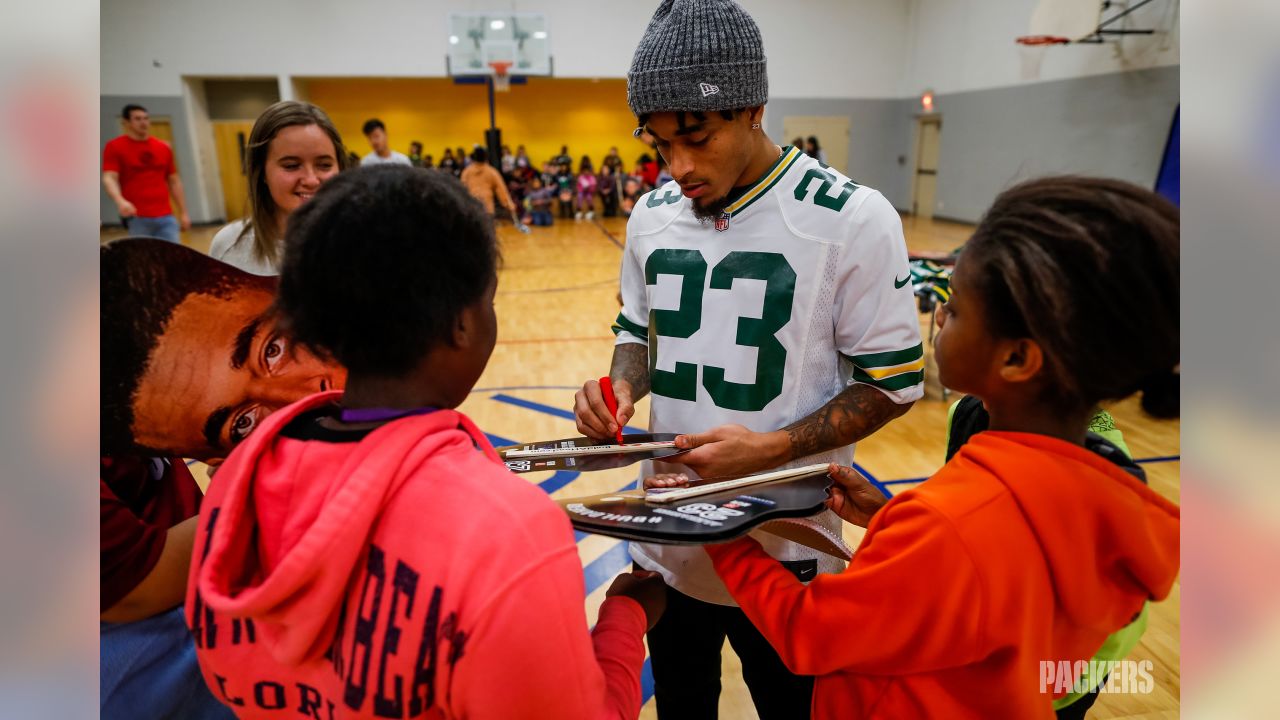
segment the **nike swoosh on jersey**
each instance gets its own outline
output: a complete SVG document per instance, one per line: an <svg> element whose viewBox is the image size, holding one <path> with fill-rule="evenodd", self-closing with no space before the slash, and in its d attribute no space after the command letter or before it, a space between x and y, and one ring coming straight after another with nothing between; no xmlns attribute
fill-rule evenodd
<svg viewBox="0 0 1280 720"><path fill-rule="evenodd" d="M895 277L894 284L895 289L900 289L906 285L911 279L910 272L907 277L900 281Z"/></svg>

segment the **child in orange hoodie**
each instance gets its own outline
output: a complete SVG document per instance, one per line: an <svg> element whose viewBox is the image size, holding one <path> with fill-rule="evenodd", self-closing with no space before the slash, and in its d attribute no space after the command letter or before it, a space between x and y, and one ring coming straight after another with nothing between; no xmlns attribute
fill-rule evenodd
<svg viewBox="0 0 1280 720"><path fill-rule="evenodd" d="M990 430L977 435L929 481L888 501L848 469L832 468L839 483L830 504L843 518L868 530L846 572L819 577L805 586L749 539L706 548L728 589L793 672L816 675L814 718L1051 718L1061 669L1089 659L1110 633L1132 621L1147 601L1166 598L1178 572L1180 509L1110 462L1083 448L1087 422L1101 400L1123 398L1141 390L1147 412L1177 415L1179 225L1177 209L1151 192L1119 181L1062 177L1024 182L999 196L962 253L953 278L951 300L939 310L936 354L942 385L980 398L990 412Z"/></svg>
<svg viewBox="0 0 1280 720"><path fill-rule="evenodd" d="M229 457L213 481L200 514L185 611L202 670L213 694L243 718L636 718L641 705L642 636L662 612L665 591L659 579L624 574L610 588L593 632L587 630L582 569L568 518L537 487L509 473L473 422L455 410L481 375L495 343L496 242L491 221L458 182L432 171L403 167L353 169L329 182L290 218L276 308L297 343L348 367L346 391L316 394L270 415Z"/></svg>

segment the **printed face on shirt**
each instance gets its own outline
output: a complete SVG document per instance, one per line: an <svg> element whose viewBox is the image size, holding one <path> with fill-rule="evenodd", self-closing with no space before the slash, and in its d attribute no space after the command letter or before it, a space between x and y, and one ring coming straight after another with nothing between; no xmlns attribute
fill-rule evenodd
<svg viewBox="0 0 1280 720"><path fill-rule="evenodd" d="M286 216L312 197L322 183L337 174L339 167L333 142L319 125L293 125L280 130L268 146L264 179L273 202L280 213Z"/></svg>
<svg viewBox="0 0 1280 720"><path fill-rule="evenodd" d="M144 447L165 448L183 456L200 459L221 458L253 431L269 414L310 394L344 386L346 373L341 367L321 361L306 351L292 346L280 331L270 311L274 293L274 279L245 275L243 282L224 295L196 293L187 296L174 309L151 354L134 398L132 431L136 442Z"/></svg>

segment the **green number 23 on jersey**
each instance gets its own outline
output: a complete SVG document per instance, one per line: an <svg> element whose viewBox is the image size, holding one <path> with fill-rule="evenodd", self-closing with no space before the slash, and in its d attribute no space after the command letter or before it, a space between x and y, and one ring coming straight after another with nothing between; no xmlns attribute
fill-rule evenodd
<svg viewBox="0 0 1280 720"><path fill-rule="evenodd" d="M703 366L702 383L717 406L738 411L759 411L782 393L787 351L775 335L790 320L797 275L782 254L775 253L735 251L725 256L711 271L710 289L731 290L735 278L765 280L765 295L761 317L738 317L736 329L736 344L758 349L755 383L738 383L726 380L724 368L709 364ZM682 278L679 308L675 310L654 309L649 312L649 336L651 387L653 393L680 400L697 401L697 365L677 361L674 371L656 369L657 337L689 338L700 329L702 320L702 304L708 265L699 250L659 249L650 254L645 265L646 285L655 285L659 275L674 275Z"/></svg>

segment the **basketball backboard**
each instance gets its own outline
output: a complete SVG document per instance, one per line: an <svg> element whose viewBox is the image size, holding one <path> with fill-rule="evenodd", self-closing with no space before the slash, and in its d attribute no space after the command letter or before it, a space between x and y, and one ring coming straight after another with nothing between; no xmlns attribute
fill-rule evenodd
<svg viewBox="0 0 1280 720"><path fill-rule="evenodd" d="M510 63L509 74L516 76L550 76L552 72L549 32L545 15L537 13L485 12L481 13L454 13L449 16L448 59L450 76L469 76L490 75L494 73L491 63Z"/></svg>
<svg viewBox="0 0 1280 720"><path fill-rule="evenodd" d="M1176 20L1176 3L1162 3L1158 0L1039 0L1032 14L1028 34L1015 39L1020 45L1039 46L1077 44L1098 44L1117 41L1127 36L1146 36L1167 32L1171 23ZM1166 18L1171 16L1174 20L1161 22L1148 7L1154 3L1157 9L1163 4Z"/></svg>
<svg viewBox="0 0 1280 720"><path fill-rule="evenodd" d="M1072 41L1078 41L1093 34L1097 28L1102 16L1103 3L1099 0L1040 0L1032 14L1028 32L1029 36L1041 36L1060 37Z"/></svg>

